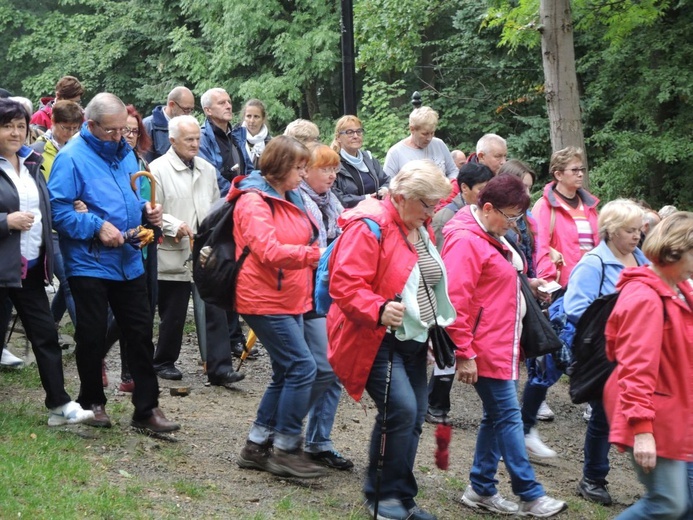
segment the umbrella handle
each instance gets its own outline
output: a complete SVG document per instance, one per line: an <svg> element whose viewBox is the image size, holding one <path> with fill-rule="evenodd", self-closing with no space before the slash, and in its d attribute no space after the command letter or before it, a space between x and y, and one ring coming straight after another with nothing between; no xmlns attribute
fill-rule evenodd
<svg viewBox="0 0 693 520"><path fill-rule="evenodd" d="M146 171L139 171L131 176L131 181L130 183L133 190L137 192L136 180L141 176L145 176L150 180L151 184L151 195L150 204L153 209L156 204L156 180L154 176L150 172Z"/></svg>

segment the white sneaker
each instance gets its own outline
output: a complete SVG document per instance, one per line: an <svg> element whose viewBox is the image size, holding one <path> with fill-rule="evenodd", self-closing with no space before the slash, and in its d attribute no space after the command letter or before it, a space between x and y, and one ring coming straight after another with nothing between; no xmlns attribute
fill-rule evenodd
<svg viewBox="0 0 693 520"><path fill-rule="evenodd" d="M22 368L24 365L24 361L20 358L11 353L7 348L3 348L1 357L0 362L0 366L11 368Z"/></svg>
<svg viewBox="0 0 693 520"><path fill-rule="evenodd" d="M556 515L567 508L567 504L564 502L545 495L533 501L520 503L518 514L520 516L530 516L544 518Z"/></svg>
<svg viewBox="0 0 693 520"><path fill-rule="evenodd" d="M555 417L554 413L549 407L546 401L542 401L542 402L538 410L537 416L537 420L542 421L553 421Z"/></svg>
<svg viewBox="0 0 693 520"><path fill-rule="evenodd" d="M583 418L587 423L591 419L592 411L592 407L588 403L583 413Z"/></svg>
<svg viewBox="0 0 693 520"><path fill-rule="evenodd" d="M468 485L464 493L461 498L462 502L469 507L475 509L483 508L489 511L501 514L511 515L517 513L519 508L517 503L507 500L498 493L492 496L480 496L474 491L471 485Z"/></svg>
<svg viewBox="0 0 693 520"><path fill-rule="evenodd" d="M545 445L538 435L536 428L532 428L529 433L525 435L525 445L528 455L540 458L553 458L557 456L556 452Z"/></svg>
<svg viewBox="0 0 693 520"><path fill-rule="evenodd" d="M71 401L64 405L51 409L48 421L48 426L59 426L67 424L77 424L94 418L94 413L90 410L84 410L78 403Z"/></svg>

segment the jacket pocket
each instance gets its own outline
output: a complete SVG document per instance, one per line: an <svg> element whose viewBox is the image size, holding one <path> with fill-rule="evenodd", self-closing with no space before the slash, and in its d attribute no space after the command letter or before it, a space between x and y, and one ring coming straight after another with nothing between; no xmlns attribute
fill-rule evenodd
<svg viewBox="0 0 693 520"><path fill-rule="evenodd" d="M483 313L484 309L483 307L480 307L472 331L472 336L474 336L475 335L482 318Z"/></svg>

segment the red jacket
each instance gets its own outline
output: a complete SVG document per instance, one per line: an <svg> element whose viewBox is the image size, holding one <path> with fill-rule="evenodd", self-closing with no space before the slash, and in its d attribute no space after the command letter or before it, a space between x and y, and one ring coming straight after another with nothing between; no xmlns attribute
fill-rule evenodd
<svg viewBox="0 0 693 520"><path fill-rule="evenodd" d="M687 281L678 285L689 305L684 304L667 284L647 266L624 269L616 288L622 291L606 326L606 350L608 358L619 362L604 388L604 403L610 425L609 441L622 447L633 447L635 434L649 432L654 434L658 457L693 462L693 310L693 289Z"/></svg>
<svg viewBox="0 0 693 520"><path fill-rule="evenodd" d="M227 199L232 200L239 197L234 213L234 235L237 259L247 244L251 251L240 270L237 283L236 304L237 312L242 314L265 315L282 314L299 315L312 310L313 268L321 255L317 244L317 228L311 217L304 211L300 195L292 192L288 194L292 202L279 198L257 171L249 176L235 178ZM264 199L270 199L271 206Z"/></svg>
<svg viewBox="0 0 693 520"><path fill-rule="evenodd" d="M53 103L52 101L47 104L41 109L34 113L30 120L30 124L37 125L46 129L47 130L52 127L52 118L51 120Z"/></svg>
<svg viewBox="0 0 693 520"><path fill-rule="evenodd" d="M418 255L414 247L406 239L407 232L399 214L389 199L382 201L367 197L355 207L344 212L339 219L339 225L344 230L333 250L329 265L329 287L333 302L327 317L328 339L328 360L347 391L356 401L360 400L370 373L375 357L387 331L386 327L379 325L380 309L389 300L394 299L395 294L401 294L408 279L418 260ZM364 218L368 218L378 223L381 229L380 243L364 222L356 222ZM428 228L433 241L432 231Z"/></svg>
<svg viewBox="0 0 693 520"><path fill-rule="evenodd" d="M508 259L511 254L507 247L482 229L472 213L470 206L464 206L443 229L445 240L442 255L449 277L448 292L453 305L457 312L457 320L445 329L457 347L457 357L463 359L476 358L477 369L480 376L505 380L516 380L519 374L521 323L520 311L521 293L519 277L516 270Z"/></svg>
<svg viewBox="0 0 693 520"><path fill-rule="evenodd" d="M563 255L564 265L560 269L560 279L555 281L566 287L571 271L582 257L584 253L579 246L578 235L575 221L557 200L553 188L556 182L550 182L545 186L543 196L537 201L532 209L532 213L538 224L537 261L536 268L538 277L550 281L556 279L556 269L549 256L550 247L554 248ZM585 213L593 231L593 238L595 247L599 242L597 207L599 200L584 189L579 189L577 193L582 201ZM555 221L553 232L551 234L551 207L554 211Z"/></svg>

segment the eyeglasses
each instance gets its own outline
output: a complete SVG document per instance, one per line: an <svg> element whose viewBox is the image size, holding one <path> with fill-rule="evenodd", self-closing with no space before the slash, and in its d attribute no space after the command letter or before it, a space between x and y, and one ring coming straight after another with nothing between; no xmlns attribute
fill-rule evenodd
<svg viewBox="0 0 693 520"><path fill-rule="evenodd" d="M174 100L173 102L177 105L180 110L186 115L188 115L192 113L194 111L195 107L185 107L181 106L178 102Z"/></svg>
<svg viewBox="0 0 693 520"><path fill-rule="evenodd" d="M94 120L94 123L101 128L104 132L110 136L112 136L116 134L127 135L129 128L125 127L121 128L109 129L103 127L99 122Z"/></svg>
<svg viewBox="0 0 693 520"><path fill-rule="evenodd" d="M125 136L132 135L139 135L139 129L137 128L125 128L123 133Z"/></svg>
<svg viewBox="0 0 693 520"><path fill-rule="evenodd" d="M436 211L435 210L436 204L429 205L422 199L418 199L419 201L422 205L425 213L432 214Z"/></svg>
<svg viewBox="0 0 693 520"><path fill-rule="evenodd" d="M519 221L524 215L524 212L522 212L518 215L514 216L509 216L499 209L494 207L494 209L500 213L506 220L509 223L515 223Z"/></svg>
<svg viewBox="0 0 693 520"><path fill-rule="evenodd" d="M344 135L351 136L355 135L362 136L365 132L366 131L362 128L358 128L360 129L352 129L344 130L339 132L339 135Z"/></svg>
<svg viewBox="0 0 693 520"><path fill-rule="evenodd" d="M586 168L584 167L579 167L581 168L576 168L566 169L560 170L565 172L567 171L571 172L574 174L583 173L583 175L586 171Z"/></svg>
<svg viewBox="0 0 693 520"><path fill-rule="evenodd" d="M64 131L73 134L79 131L80 127L80 125L74 126L68 126L60 124L56 125Z"/></svg>
<svg viewBox="0 0 693 520"><path fill-rule="evenodd" d="M321 167L317 169L322 173L327 174L335 174L339 171L339 167Z"/></svg>

